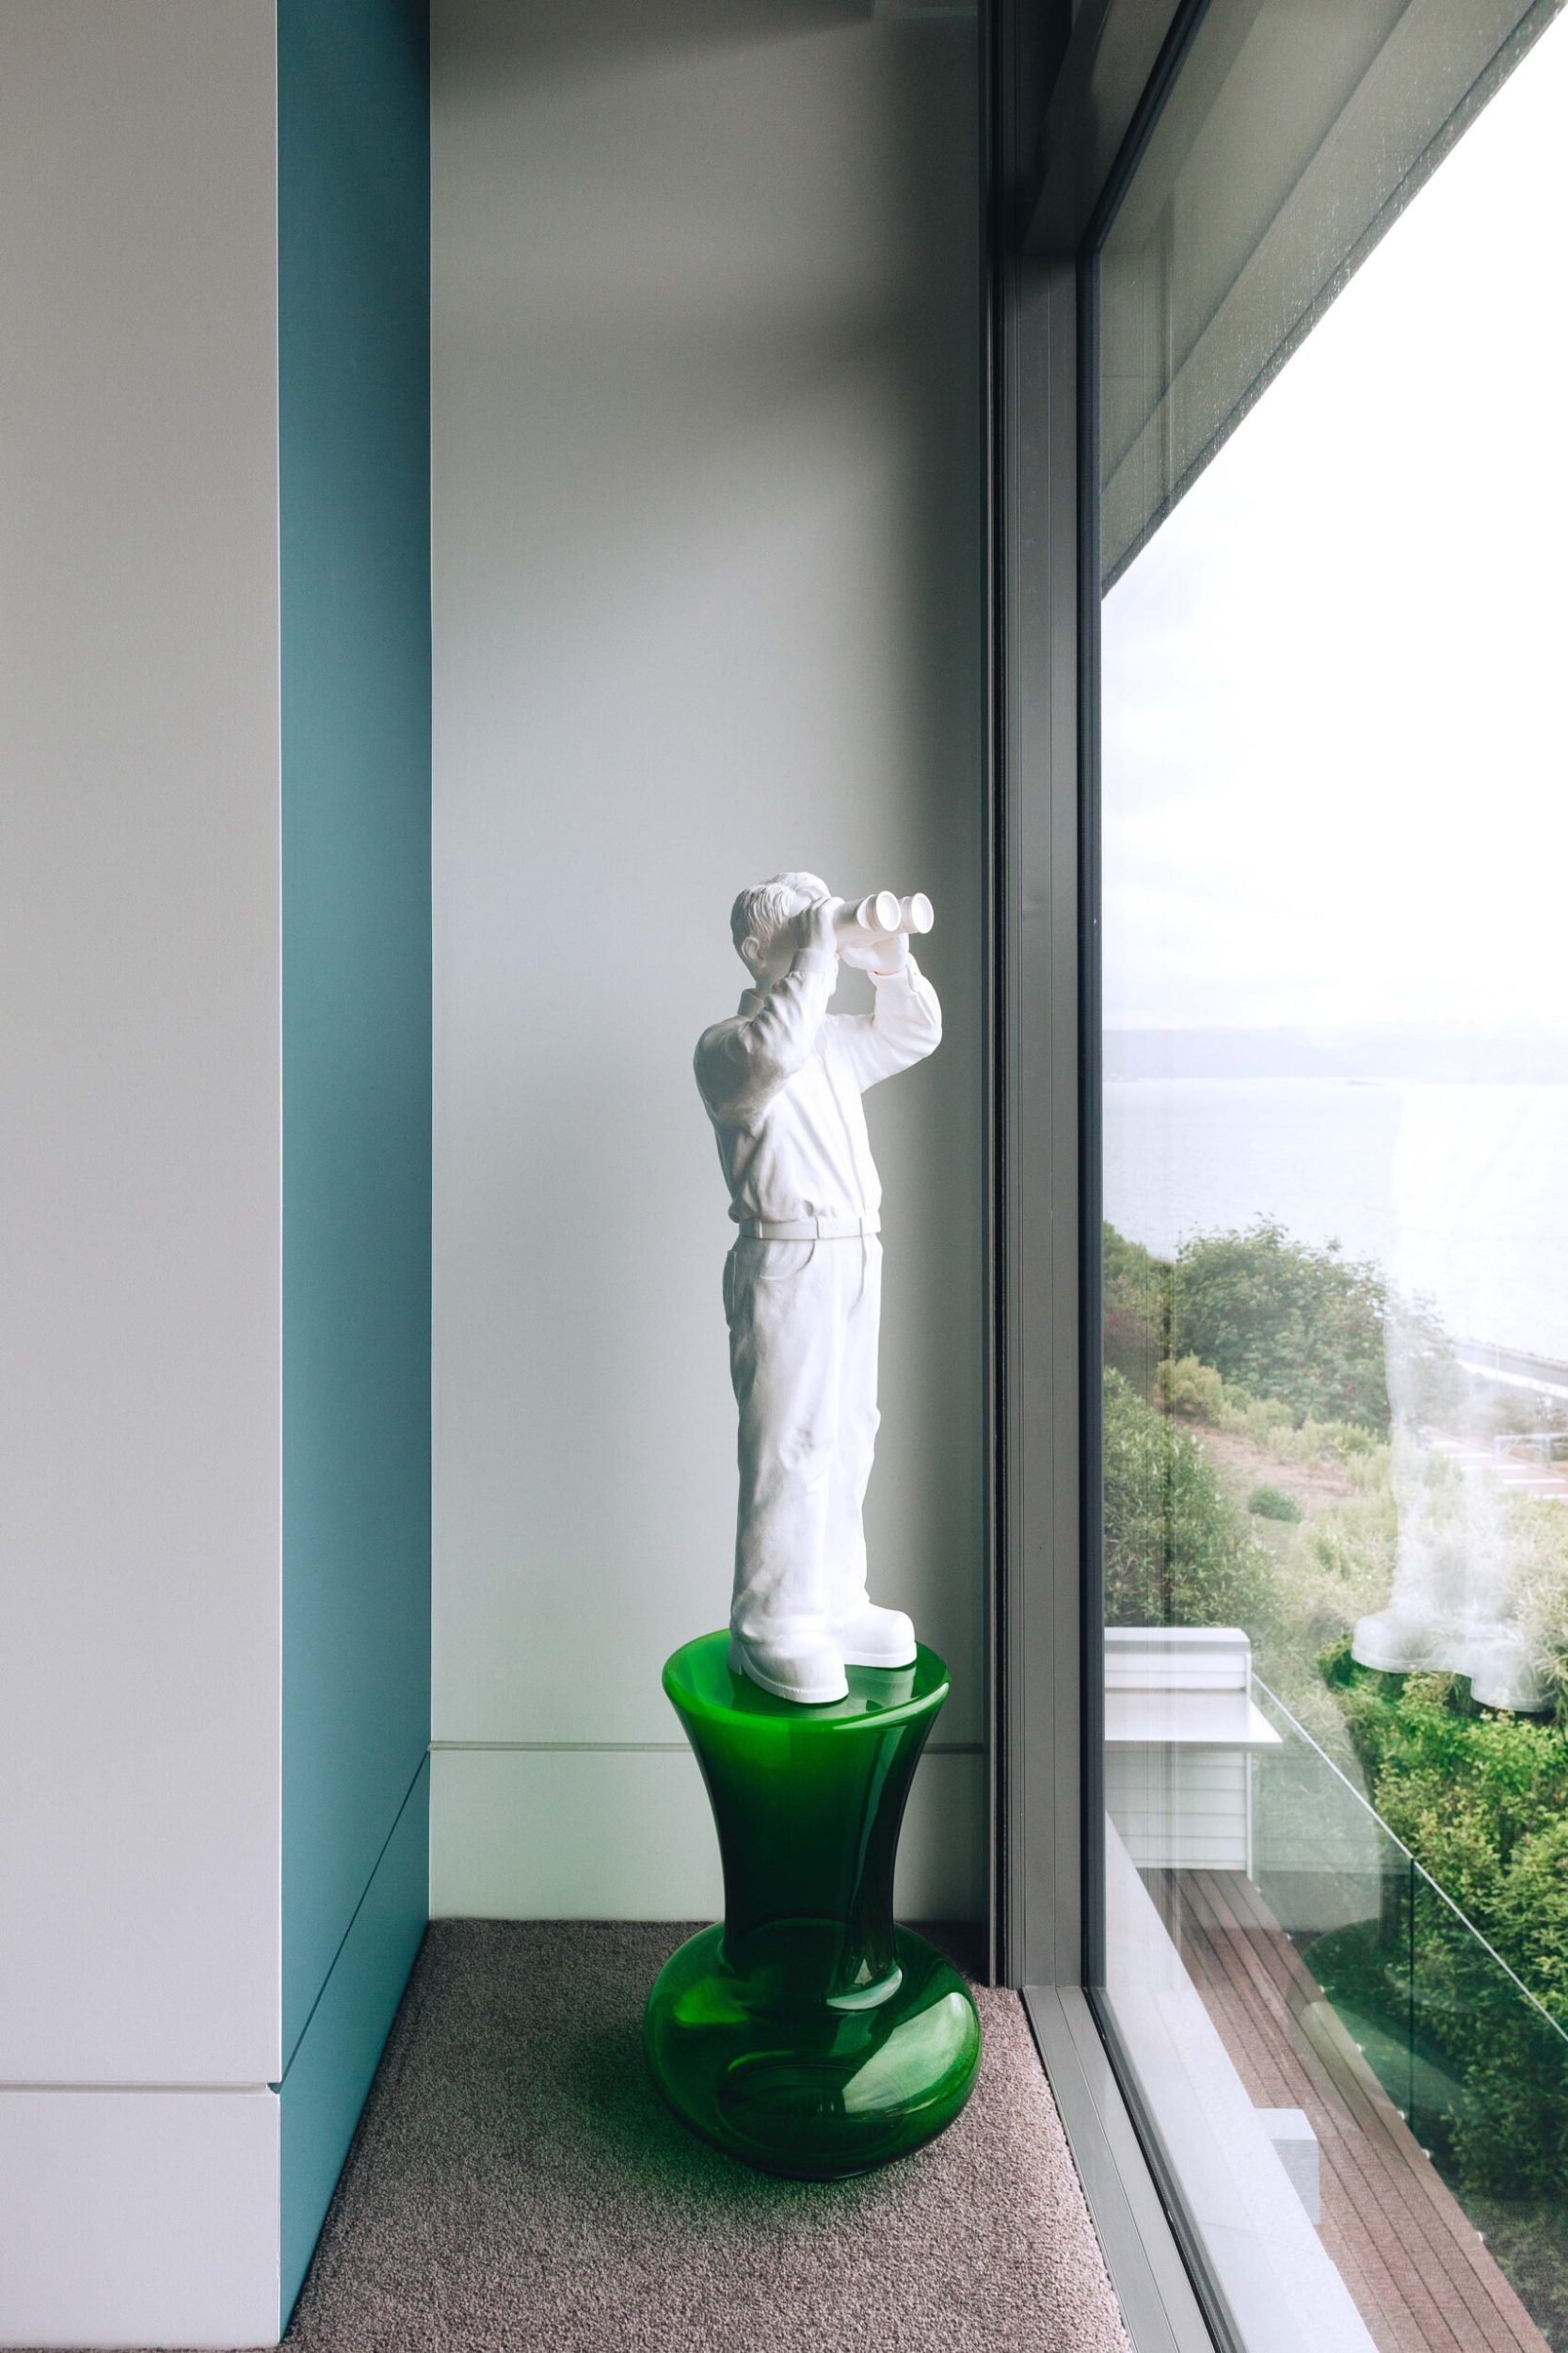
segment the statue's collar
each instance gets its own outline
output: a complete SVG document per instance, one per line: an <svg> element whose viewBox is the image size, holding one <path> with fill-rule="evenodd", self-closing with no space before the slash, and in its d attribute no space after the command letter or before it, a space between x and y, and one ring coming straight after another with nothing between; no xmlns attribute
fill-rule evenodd
<svg viewBox="0 0 1568 2353"><path fill-rule="evenodd" d="M748 988L742 993L739 1010L742 1018L753 1018L762 1008L767 1000L765 992Z"/></svg>

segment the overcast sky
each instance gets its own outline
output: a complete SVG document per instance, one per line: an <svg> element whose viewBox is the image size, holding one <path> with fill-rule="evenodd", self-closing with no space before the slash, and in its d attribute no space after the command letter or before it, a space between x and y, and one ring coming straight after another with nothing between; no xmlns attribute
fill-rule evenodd
<svg viewBox="0 0 1568 2353"><path fill-rule="evenodd" d="M1455 149L1105 602L1103 652L1107 1021L1113 1026L1329 1025L1434 1021L1470 1031L1568 1030L1568 21L1559 18Z"/></svg>

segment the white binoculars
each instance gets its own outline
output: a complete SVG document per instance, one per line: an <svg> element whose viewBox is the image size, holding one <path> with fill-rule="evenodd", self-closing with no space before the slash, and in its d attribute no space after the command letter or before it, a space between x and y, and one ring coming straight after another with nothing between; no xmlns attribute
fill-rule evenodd
<svg viewBox="0 0 1568 2353"><path fill-rule="evenodd" d="M889 937L901 933L916 936L925 935L933 929L934 912L930 899L920 892L901 898L886 889L870 894L857 903L843 903L834 918L835 930L841 944L864 945L868 940Z"/></svg>

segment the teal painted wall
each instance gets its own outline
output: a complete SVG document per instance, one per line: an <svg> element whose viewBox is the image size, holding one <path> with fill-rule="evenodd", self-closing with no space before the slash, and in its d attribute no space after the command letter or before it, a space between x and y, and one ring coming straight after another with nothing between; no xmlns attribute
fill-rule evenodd
<svg viewBox="0 0 1568 2353"><path fill-rule="evenodd" d="M280 2321L285 2324L297 2295L395 2009L424 1935L428 1905L428 1759L424 1759L281 2087Z"/></svg>
<svg viewBox="0 0 1568 2353"><path fill-rule="evenodd" d="M305 2258L413 1953L408 1910L425 1834L429 1718L430 935L429 285L428 38L424 0L278 0L283 1099L283 2032L285 2104L317 2116L285 2138L305 2170L283 2187L297 2273ZM366 1944L356 1924L382 1861L396 1854L399 1929ZM316 2093L296 2101L288 2071L309 2025ZM348 2073L323 2090L329 2047L358 2054ZM317 2005L335 2021L324 2043L312 2030Z"/></svg>

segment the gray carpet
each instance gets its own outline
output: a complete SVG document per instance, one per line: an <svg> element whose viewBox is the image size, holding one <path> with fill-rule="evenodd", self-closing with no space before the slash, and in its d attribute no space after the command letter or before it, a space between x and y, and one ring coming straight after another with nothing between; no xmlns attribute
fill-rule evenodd
<svg viewBox="0 0 1568 2353"><path fill-rule="evenodd" d="M646 2074L638 2038L643 1996L661 1961L688 1930L671 1924L445 1922L433 1924L392 2037L286 2342L297 2353L1127 2353L1127 2342L1074 2169L1016 1997L980 1991L986 2045L980 2082L965 2114L929 2149L877 2174L837 2185L800 2185L757 2176L688 2136L662 2105Z"/></svg>

